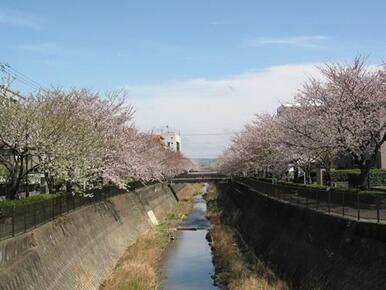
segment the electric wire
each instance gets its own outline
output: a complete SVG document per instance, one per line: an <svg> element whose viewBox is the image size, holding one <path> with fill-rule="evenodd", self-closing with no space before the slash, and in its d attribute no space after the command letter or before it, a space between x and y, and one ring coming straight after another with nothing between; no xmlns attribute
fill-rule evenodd
<svg viewBox="0 0 386 290"><path fill-rule="evenodd" d="M13 78L15 80L20 82L36 91L42 90L45 91L45 90L42 85L25 74L19 71L12 67L8 64L0 64L1 71L7 74Z"/></svg>

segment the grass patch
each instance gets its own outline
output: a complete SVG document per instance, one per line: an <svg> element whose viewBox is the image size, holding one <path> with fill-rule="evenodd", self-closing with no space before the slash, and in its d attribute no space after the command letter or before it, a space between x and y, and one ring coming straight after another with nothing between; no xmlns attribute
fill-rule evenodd
<svg viewBox="0 0 386 290"><path fill-rule="evenodd" d="M218 193L216 187L211 184L205 197L208 204L208 211L207 215L213 225L209 232L209 239L211 243L215 268L215 283L221 288L233 290L268 289L266 290L288 289L285 283L279 280L271 270L259 260L255 256L252 252L248 250L242 242L241 238L236 230L232 226L221 224L221 213L218 207L217 202Z"/></svg>
<svg viewBox="0 0 386 290"><path fill-rule="evenodd" d="M170 241L174 239L177 225L181 222L192 209L194 195L202 189L202 185L197 184L187 186L178 193L180 200L175 210L167 215L163 223L151 229L141 236L134 245L130 246L118 262L115 269L108 279L100 287L101 290L145 290L158 289L160 283L159 274L159 269L163 254Z"/></svg>

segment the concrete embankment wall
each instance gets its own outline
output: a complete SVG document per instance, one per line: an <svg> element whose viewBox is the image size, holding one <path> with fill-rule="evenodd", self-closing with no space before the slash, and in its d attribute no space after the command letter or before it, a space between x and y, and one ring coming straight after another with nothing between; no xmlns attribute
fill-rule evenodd
<svg viewBox="0 0 386 290"><path fill-rule="evenodd" d="M292 289L386 289L386 244L384 239L386 232L386 225L354 221L325 214L278 201L257 193L237 183L231 184L219 184L220 204L223 209L223 220L237 227L247 245L254 250L256 256L270 266L278 276L289 283Z"/></svg>
<svg viewBox="0 0 386 290"><path fill-rule="evenodd" d="M162 221L167 213L173 209L177 202L170 188L165 184L156 184L116 196L105 201L78 209L20 236L0 242L0 289L96 289L113 269L118 259L124 252L127 247L134 243L140 234L153 226L148 213L152 211L156 220ZM185 185L178 185L173 189L177 192Z"/></svg>

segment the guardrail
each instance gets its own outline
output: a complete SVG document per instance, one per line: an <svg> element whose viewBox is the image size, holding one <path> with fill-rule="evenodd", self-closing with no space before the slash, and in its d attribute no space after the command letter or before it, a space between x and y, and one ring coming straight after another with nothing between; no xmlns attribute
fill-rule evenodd
<svg viewBox="0 0 386 290"><path fill-rule="evenodd" d="M379 223L386 221L386 195L379 192L368 192L354 191L336 190L332 189L328 190L314 189L301 186L281 184L280 183L274 184L262 181L252 178L236 178L235 181L245 185L258 192L277 199L311 209L352 218L359 220L372 220Z"/></svg>

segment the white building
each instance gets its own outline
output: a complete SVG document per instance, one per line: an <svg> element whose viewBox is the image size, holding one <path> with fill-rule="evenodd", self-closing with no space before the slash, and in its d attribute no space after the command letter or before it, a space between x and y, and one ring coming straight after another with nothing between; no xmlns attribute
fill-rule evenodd
<svg viewBox="0 0 386 290"><path fill-rule="evenodd" d="M161 135L165 144L165 146L169 147L170 149L174 151L179 152L181 151L181 136L178 134L174 132L165 132L167 133L162 133Z"/></svg>

